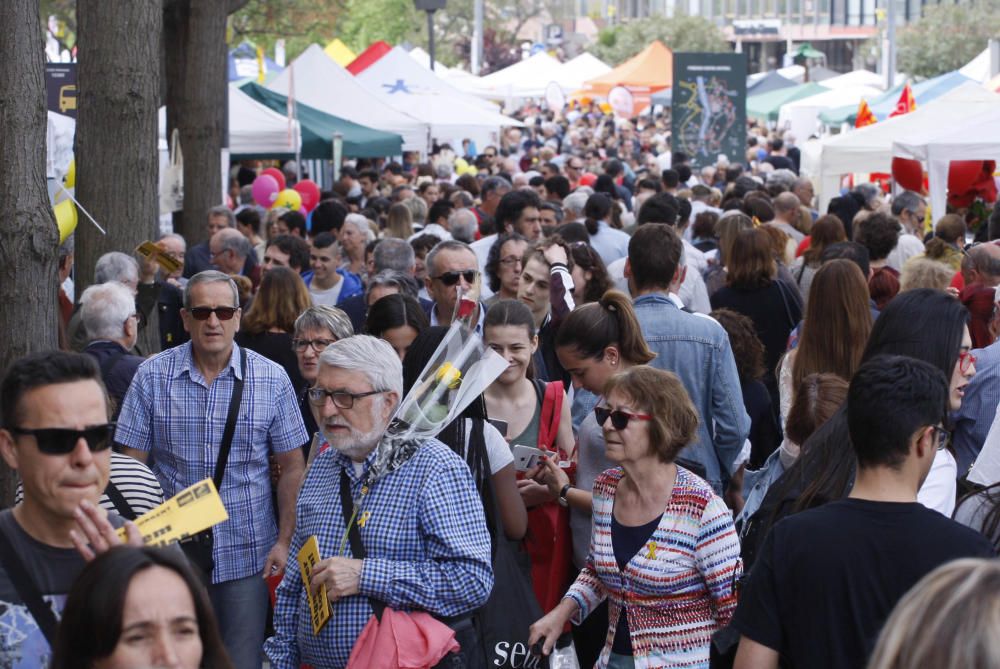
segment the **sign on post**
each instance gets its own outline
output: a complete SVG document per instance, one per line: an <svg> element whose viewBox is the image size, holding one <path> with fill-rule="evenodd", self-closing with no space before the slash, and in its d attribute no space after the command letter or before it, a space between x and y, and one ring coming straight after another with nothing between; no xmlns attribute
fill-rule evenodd
<svg viewBox="0 0 1000 669"><path fill-rule="evenodd" d="M726 156L731 163L740 163L745 160L746 144L746 85L747 67L745 54L733 53L674 53L672 107L672 150L684 152L690 156L692 165L697 168L716 164L720 156Z"/></svg>

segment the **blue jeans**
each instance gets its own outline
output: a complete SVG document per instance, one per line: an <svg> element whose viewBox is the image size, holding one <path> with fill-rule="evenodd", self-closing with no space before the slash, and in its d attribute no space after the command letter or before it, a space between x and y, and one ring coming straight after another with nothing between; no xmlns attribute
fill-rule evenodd
<svg viewBox="0 0 1000 669"><path fill-rule="evenodd" d="M611 652L607 666L607 669L634 669L635 666L634 657L630 655L621 655Z"/></svg>
<svg viewBox="0 0 1000 669"><path fill-rule="evenodd" d="M262 652L268 607L268 593L266 581L258 574L244 578L210 585L208 591L213 608L215 612L223 642L235 669L262 669Z"/></svg>

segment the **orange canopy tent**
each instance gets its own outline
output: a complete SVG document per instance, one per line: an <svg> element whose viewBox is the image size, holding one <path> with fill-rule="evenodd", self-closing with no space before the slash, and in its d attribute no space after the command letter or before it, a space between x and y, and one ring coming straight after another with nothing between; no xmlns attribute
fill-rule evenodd
<svg viewBox="0 0 1000 669"><path fill-rule="evenodd" d="M673 71L673 52L661 42L657 40L635 56L603 75L585 82L581 93L593 97L606 97L613 87L624 86L633 94L636 114L650 104L650 97L652 93L672 85Z"/></svg>

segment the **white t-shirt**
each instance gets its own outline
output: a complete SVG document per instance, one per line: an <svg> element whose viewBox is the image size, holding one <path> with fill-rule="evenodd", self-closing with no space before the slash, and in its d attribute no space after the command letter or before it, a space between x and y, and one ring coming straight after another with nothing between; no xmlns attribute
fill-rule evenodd
<svg viewBox="0 0 1000 669"><path fill-rule="evenodd" d="M495 427L488 422L484 422L484 438L487 455L490 463L490 474L494 475L503 468L514 461L511 449L504 438ZM465 419L465 455L467 458L472 426L472 419Z"/></svg>
<svg viewBox="0 0 1000 669"><path fill-rule="evenodd" d="M324 290L316 289L313 284L308 287L314 306L325 306L336 307L344 282L341 276L336 284L331 288Z"/></svg>
<svg viewBox="0 0 1000 669"><path fill-rule="evenodd" d="M904 264L909 258L925 253L925 247L922 241L914 235L907 233L903 233L898 239L896 246L887 258L887 264L894 269L901 271Z"/></svg>

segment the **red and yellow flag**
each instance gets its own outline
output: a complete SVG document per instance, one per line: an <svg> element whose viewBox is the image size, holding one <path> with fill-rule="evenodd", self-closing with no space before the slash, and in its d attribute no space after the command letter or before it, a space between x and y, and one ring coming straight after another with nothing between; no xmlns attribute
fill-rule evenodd
<svg viewBox="0 0 1000 669"><path fill-rule="evenodd" d="M916 102L910 84L906 83L902 91L899 99L893 112L889 114L889 118L901 115L906 114L916 110Z"/></svg>
<svg viewBox="0 0 1000 669"><path fill-rule="evenodd" d="M877 123L877 120L866 101L861 99L856 116L854 127L858 128Z"/></svg>

